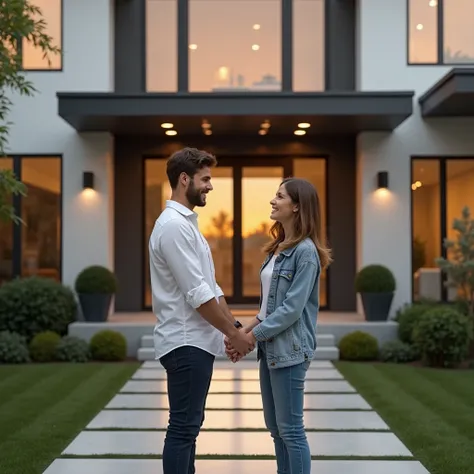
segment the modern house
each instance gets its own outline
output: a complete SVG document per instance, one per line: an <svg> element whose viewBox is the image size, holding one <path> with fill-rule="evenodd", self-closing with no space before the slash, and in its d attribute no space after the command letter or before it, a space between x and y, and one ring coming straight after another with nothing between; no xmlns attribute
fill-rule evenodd
<svg viewBox="0 0 474 474"><path fill-rule="evenodd" d="M14 202L28 226L0 225L0 282L18 275L41 274L72 284L83 267L97 263L115 270L121 286L114 302L116 312L139 312L150 308L147 242L153 224L169 194L165 171L166 158L176 149L190 145L214 152L219 160L207 206L199 210L201 227L213 249L218 280L231 304L252 304L258 301L258 271L263 257L259 251L269 225L269 202L283 177L291 175L307 178L317 186L323 205L324 223L336 260L322 280L321 299L323 308L332 311L357 311L354 277L358 269L373 262L387 265L396 276L397 290L392 310L421 296L450 299L433 259L443 254L442 239L452 234L451 223L465 204L474 209L474 69L474 2L467 0L168 0L35 0L47 19L49 31L64 53L49 66L34 47L23 45L23 62L39 93L33 98L15 97L9 146L10 158L0 160L0 166L14 168L29 187L29 198Z"/></svg>

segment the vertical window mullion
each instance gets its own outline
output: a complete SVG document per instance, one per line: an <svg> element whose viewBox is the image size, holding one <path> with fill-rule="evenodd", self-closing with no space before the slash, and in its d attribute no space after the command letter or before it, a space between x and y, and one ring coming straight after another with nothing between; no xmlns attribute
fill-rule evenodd
<svg viewBox="0 0 474 474"><path fill-rule="evenodd" d="M282 91L287 91L291 92L293 89L293 0L281 0L281 11L282 33L281 37L282 71Z"/></svg>
<svg viewBox="0 0 474 474"><path fill-rule="evenodd" d="M12 257L13 271L13 277L17 277L21 276L22 258L22 230L23 224L19 223L20 224L13 224L13 253ZM22 180L21 171L21 157L17 156L13 156L13 170L18 180ZM22 203L22 195L15 195L13 198L13 202L14 210L16 215L22 217L21 213Z"/></svg>
<svg viewBox="0 0 474 474"><path fill-rule="evenodd" d="M177 24L178 32L178 92L188 92L189 88L189 64L188 60L189 50L189 0L178 0L178 13L177 18L178 26Z"/></svg>
<svg viewBox="0 0 474 474"><path fill-rule="evenodd" d="M444 0L438 0L437 9L438 12L437 17L437 42L438 60L438 64L444 64L444 4L443 6Z"/></svg>
<svg viewBox="0 0 474 474"><path fill-rule="evenodd" d="M447 236L447 197L447 173L446 175L447 161L445 157L440 160L440 231L441 240L440 244L441 246L440 255L445 258L447 257L447 251L444 245L444 242ZM441 274L441 297L442 301L447 301L447 289L445 283L447 280L446 275L443 271Z"/></svg>

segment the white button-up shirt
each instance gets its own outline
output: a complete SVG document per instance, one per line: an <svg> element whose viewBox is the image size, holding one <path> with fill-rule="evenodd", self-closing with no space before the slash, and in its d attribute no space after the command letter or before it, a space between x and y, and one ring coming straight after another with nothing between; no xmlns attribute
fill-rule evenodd
<svg viewBox="0 0 474 474"><path fill-rule="evenodd" d="M155 356L157 360L175 348L187 345L195 346L214 355L224 355L223 334L206 321L195 309L213 298L217 299L224 294L216 282L214 265L209 245L199 230L196 213L175 201L166 201L166 207L156 221L149 242L150 269L153 312L157 318L154 334Z"/></svg>

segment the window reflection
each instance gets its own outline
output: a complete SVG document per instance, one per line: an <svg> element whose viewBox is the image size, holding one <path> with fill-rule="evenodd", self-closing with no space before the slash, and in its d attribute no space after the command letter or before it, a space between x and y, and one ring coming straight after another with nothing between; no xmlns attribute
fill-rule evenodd
<svg viewBox="0 0 474 474"><path fill-rule="evenodd" d="M293 91L323 91L325 87L325 0L293 0Z"/></svg>
<svg viewBox="0 0 474 474"><path fill-rule="evenodd" d="M46 23L45 33L52 37L53 46L62 48L62 0L34 0L32 3L41 10L42 16L37 16L36 20L43 18ZM62 68L62 61L61 54L50 54L49 57L51 64L48 63L48 59L43 57L44 54L41 49L25 39L23 39L22 46L22 52L23 68L28 70L37 69L42 70L46 69L57 70Z"/></svg>
<svg viewBox="0 0 474 474"><path fill-rule="evenodd" d="M147 0L146 5L146 74L147 90L150 92L177 92L177 61L178 57L177 46L177 0Z"/></svg>
<svg viewBox="0 0 474 474"><path fill-rule="evenodd" d="M466 206L470 207L471 213L474 213L474 159L449 159L446 163L446 175L447 179L446 186L446 227L448 239L457 240L457 233L452 228L454 220L462 217L462 209ZM448 299L453 302L458 296L455 288L448 288ZM448 259L451 255L448 251Z"/></svg>
<svg viewBox="0 0 474 474"><path fill-rule="evenodd" d="M444 14L444 62L448 64L451 63L459 64L466 63L474 63L474 31L473 27L474 9L474 3L470 0L456 0L455 2L451 1L445 1L443 5Z"/></svg>
<svg viewBox="0 0 474 474"><path fill-rule="evenodd" d="M271 208L270 201L275 195L282 181L284 172L283 167L243 167L242 172L242 227L243 249L243 297L260 297L260 270L264 257L262 248L270 239L269 230L274 222L270 218Z"/></svg>
<svg viewBox="0 0 474 474"><path fill-rule="evenodd" d="M28 195L22 198L21 216L26 225L22 228L22 244L21 248L22 264L21 271L23 277L34 275L52 278L59 281L61 276L61 158L27 158L23 157L21 163L21 178L28 189Z"/></svg>
<svg viewBox="0 0 474 474"><path fill-rule="evenodd" d="M0 219L0 286L5 282L11 279L13 275L13 225L11 221L4 221ZM13 160L9 158L0 158L0 169L13 170Z"/></svg>
<svg viewBox="0 0 474 474"><path fill-rule="evenodd" d="M409 62L414 64L417 63L437 63L438 59L438 51L437 42L438 28L437 30L438 15L437 2L431 2L428 0L409 0Z"/></svg>
<svg viewBox="0 0 474 474"><path fill-rule="evenodd" d="M191 92L214 91L281 91L281 0L189 0L189 88Z"/></svg>

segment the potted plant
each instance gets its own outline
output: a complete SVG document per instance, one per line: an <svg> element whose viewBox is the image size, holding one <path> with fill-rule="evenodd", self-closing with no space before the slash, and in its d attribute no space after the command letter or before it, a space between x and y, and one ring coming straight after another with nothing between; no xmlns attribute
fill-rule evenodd
<svg viewBox="0 0 474 474"><path fill-rule="evenodd" d="M108 269L102 266L96 265L85 268L81 271L77 277L75 283L75 289L78 296L83 315L86 321L97 322L101 322L106 321L109 313L112 299L117 289L117 281L115 275Z"/></svg>
<svg viewBox="0 0 474 474"><path fill-rule="evenodd" d="M359 271L356 277L355 284L356 291L360 294L365 315L366 321L383 321L387 320L393 299L396 286L395 278L390 270L384 266L375 264L366 266Z"/></svg>

